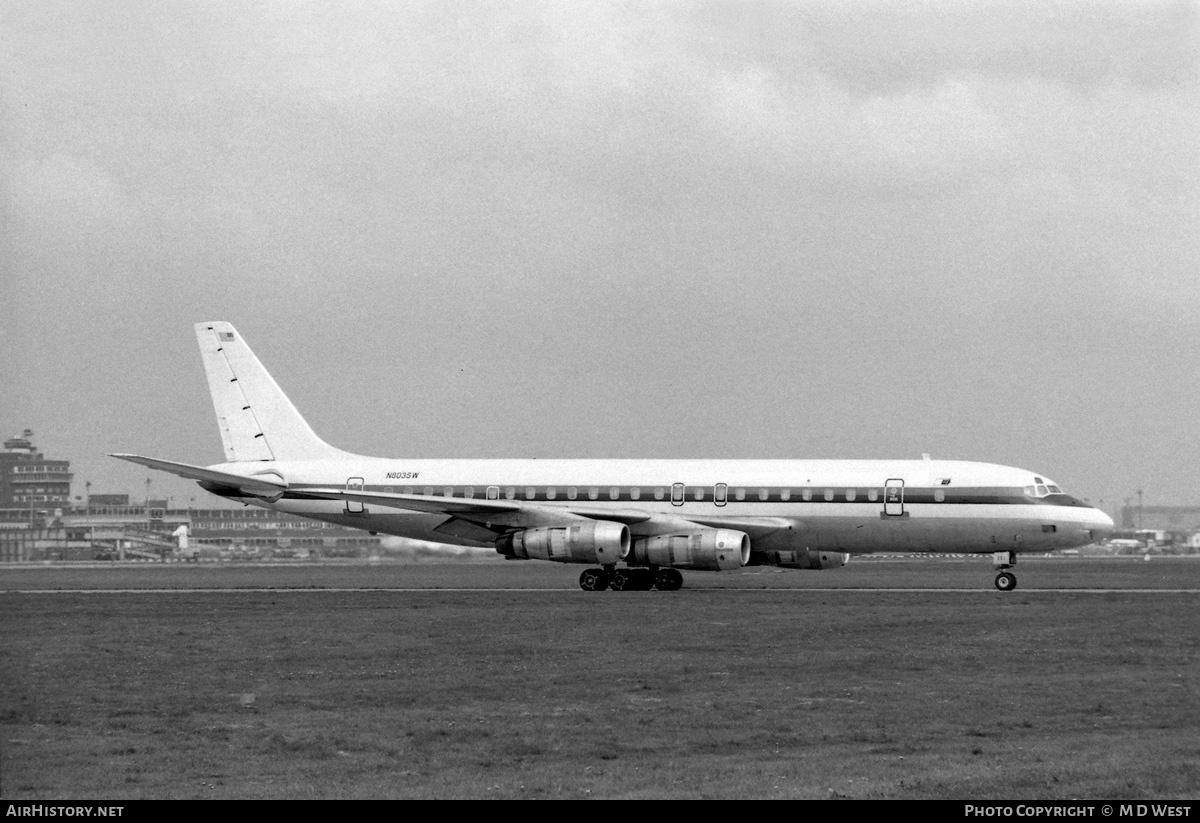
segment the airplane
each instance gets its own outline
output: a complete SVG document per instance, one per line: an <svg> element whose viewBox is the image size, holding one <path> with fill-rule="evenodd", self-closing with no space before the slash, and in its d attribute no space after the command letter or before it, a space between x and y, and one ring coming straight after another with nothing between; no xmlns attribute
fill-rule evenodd
<svg viewBox="0 0 1200 823"><path fill-rule="evenodd" d="M799 570L843 567L851 555L878 552L926 552L991 554L998 591L1013 591L1017 581L1011 569L1020 553L1072 548L1103 540L1115 526L1106 514L1067 494L1047 477L1021 469L986 463L925 459L916 460L486 459L377 458L336 449L315 434L230 322L212 321L194 325L227 460L207 467L116 452L110 456L194 480L209 493L242 503L385 534L455 545L492 547L505 558L585 564L578 583L585 591L679 590L685 570L730 572L758 564Z"/></svg>

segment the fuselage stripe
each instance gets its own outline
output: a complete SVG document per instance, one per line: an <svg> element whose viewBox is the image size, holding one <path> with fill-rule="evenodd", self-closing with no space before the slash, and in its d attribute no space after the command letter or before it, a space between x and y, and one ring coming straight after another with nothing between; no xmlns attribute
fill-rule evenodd
<svg viewBox="0 0 1200 823"><path fill-rule="evenodd" d="M618 486L572 485L550 486L517 486L506 484L396 486L373 484L360 487L356 485L352 490L369 493L402 494L441 499L568 503L578 505L597 503L618 503L641 504L671 502L671 485ZM686 485L685 504L706 503L715 507L736 504L822 503L883 505L884 491L879 487L730 487L722 501L717 497L713 486ZM909 487L903 489L903 504L1030 505L1093 508L1085 503L1064 493L1038 497L1025 494L1021 488L988 487ZM303 500L305 488L330 488L320 484L290 484L285 497ZM488 497L488 488L496 490L495 497Z"/></svg>

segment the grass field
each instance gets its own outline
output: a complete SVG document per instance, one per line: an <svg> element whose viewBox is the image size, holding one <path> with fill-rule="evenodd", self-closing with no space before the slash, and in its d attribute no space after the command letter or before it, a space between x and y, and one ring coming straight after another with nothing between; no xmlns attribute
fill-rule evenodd
<svg viewBox="0 0 1200 823"><path fill-rule="evenodd" d="M575 586L580 567L494 562L315 566L141 566L92 568L7 568L0 570L0 794L7 799L138 798L553 798L686 797L1063 799L1194 798L1200 795L1200 561L1160 559L1022 561L1016 593L994 592L986 560L862 560L834 572L749 571L730 575L689 573L680 593L584 593Z"/></svg>

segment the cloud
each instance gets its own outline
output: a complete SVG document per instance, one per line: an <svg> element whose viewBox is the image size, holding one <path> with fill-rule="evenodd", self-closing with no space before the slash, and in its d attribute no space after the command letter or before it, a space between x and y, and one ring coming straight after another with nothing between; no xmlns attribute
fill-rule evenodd
<svg viewBox="0 0 1200 823"><path fill-rule="evenodd" d="M14 376L72 366L80 379L29 389L21 419L49 421L78 439L76 453L120 436L166 454L211 443L208 412L152 385L154 376L181 374L190 319L225 316L266 342L282 377L312 386L347 445L375 438L381 451L437 432L439 451L548 454L565 442L593 453L737 452L767 436L798 453L821 441L828 421L856 418L845 443L862 450L872 409L911 402L911 385L962 385L947 401L963 412L950 429L969 440L968 411L998 409L990 437L1007 437L1005 412L975 386L978 377L1016 405L1051 362L1087 366L1117 328L1180 321L1198 297L1196 18L1192 3L1026 2L604 4L300 3L162 5L134 0L90 6L48 0L0 8L0 184L9 221L0 267L27 297L6 307ZM98 347L117 322L147 344L143 351ZM744 398L734 417L769 421L738 436L719 407L726 396ZM1185 385L1188 365L1162 351L1156 381ZM908 419L936 418L937 398L923 391ZM88 410L121 409L70 421L66 395ZM1155 353L1158 335L1138 335L1131 347ZM782 408L805 422L801 432L775 420ZM884 349L904 352L904 363L878 365ZM1053 407L1072 389L1038 398ZM319 368L310 352L335 352ZM460 375L450 402L447 375Z"/></svg>
<svg viewBox="0 0 1200 823"><path fill-rule="evenodd" d="M112 175L91 157L56 153L39 160L28 159L16 168L11 179L10 192L13 204L26 213L30 219L55 224L79 219L112 223L124 223L136 216L136 209Z"/></svg>

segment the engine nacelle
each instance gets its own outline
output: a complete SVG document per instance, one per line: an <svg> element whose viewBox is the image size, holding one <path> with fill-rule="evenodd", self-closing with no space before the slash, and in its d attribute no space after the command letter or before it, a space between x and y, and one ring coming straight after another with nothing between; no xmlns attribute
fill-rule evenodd
<svg viewBox="0 0 1200 823"><path fill-rule="evenodd" d="M787 568L816 570L840 568L848 563L849 553L818 550L796 550L794 551L769 551L755 556L754 565L769 565Z"/></svg>
<svg viewBox="0 0 1200 823"><path fill-rule="evenodd" d="M653 536L636 540L629 560L630 564L701 570L734 570L748 564L750 556L750 539L745 533L726 529L704 529L693 532Z"/></svg>
<svg viewBox="0 0 1200 823"><path fill-rule="evenodd" d="M628 527L619 523L603 521L588 521L557 527L528 529L507 535L497 541L497 552L511 558L550 560L555 562L613 565L629 555L631 540Z"/></svg>

